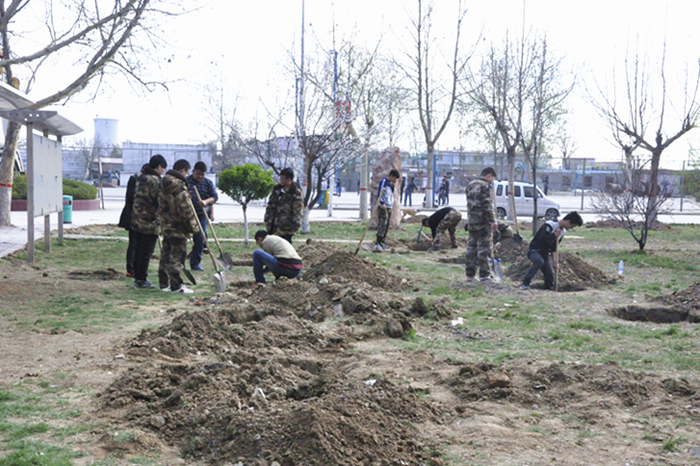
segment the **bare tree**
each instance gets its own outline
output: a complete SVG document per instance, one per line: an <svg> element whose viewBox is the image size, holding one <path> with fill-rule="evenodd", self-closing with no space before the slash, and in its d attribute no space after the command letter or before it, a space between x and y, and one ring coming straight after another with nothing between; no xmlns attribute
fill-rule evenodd
<svg viewBox="0 0 700 466"><path fill-rule="evenodd" d="M605 215L616 221L626 229L637 243L639 251L643 252L647 242L649 230L653 227L659 214L670 213L672 206L665 207L672 192L661 192L654 196L649 196L649 175L645 176L644 169L649 163L641 163L639 158L634 158L631 165L632 176L628 177L634 183L626 189L613 190L609 193L598 191L594 193L591 202L592 207L595 212Z"/></svg>
<svg viewBox="0 0 700 466"><path fill-rule="evenodd" d="M482 59L477 70L470 70L465 85L468 100L492 120L496 130L501 137L507 158L510 199L509 219L514 220L516 216L514 199L512 195L515 176L515 162L516 152L523 140L523 120L526 110L526 103L531 97L531 78L534 65L533 47L523 39L520 43L513 44L512 40L507 35L501 47L492 44Z"/></svg>
<svg viewBox="0 0 700 466"><path fill-rule="evenodd" d="M22 90L28 92L37 80L56 78L41 71L52 62L74 63L61 68L71 75L58 90L37 100L34 109L65 101L91 84L97 87L116 72L149 89L162 83L149 82L145 77L145 60L152 60L154 45L161 45L156 24L158 18L176 13L167 10L174 4L160 0L115 0L104 10L105 2L92 2L85 0L67 0L57 9L52 2L43 2L44 12L30 9L38 3L27 0L0 0L0 43L2 54L0 66L4 68L4 81L12 85L19 85L19 77L26 76ZM13 174L12 163L17 144L20 126L11 122L7 128L0 166L0 225L10 225L10 203ZM41 18L40 24L32 23L37 16Z"/></svg>
<svg viewBox="0 0 700 466"><path fill-rule="evenodd" d="M457 13L454 45L451 56L446 62L446 70L444 75L438 70L440 59L434 60L439 54L440 48L431 34L433 7L432 2L417 0L417 17L411 19L410 30L412 50L405 52L410 65L403 67L411 86L416 100L419 119L427 151L427 175L426 200L431 207L434 202L433 183L434 174L433 157L436 145L452 116L458 97L459 84L465 75L467 63L472 54L467 54L460 48L463 23L467 13L459 0Z"/></svg>
<svg viewBox="0 0 700 466"><path fill-rule="evenodd" d="M530 100L527 104L530 112L520 121L523 126L521 144L522 150L531 173L531 181L535 187L533 191L533 206L532 229L533 236L538 230L538 209L537 172L538 166L541 161L545 137L564 110L562 105L573 89L574 82L567 84L562 83L563 74L561 58L553 57L549 52L546 37L543 38L534 42L534 64L531 85L532 91Z"/></svg>
<svg viewBox="0 0 700 466"><path fill-rule="evenodd" d="M553 147L560 156L563 169L569 169L570 161L574 154L579 148L579 144L570 130L570 125L566 118L559 118L557 121L557 126L555 134L552 139L552 143Z"/></svg>
<svg viewBox="0 0 700 466"><path fill-rule="evenodd" d="M230 167L244 163L243 157L245 153L241 133L241 128L236 116L239 95L229 96L226 90L228 86L222 77L214 84L206 84L203 88L203 93L206 97L206 101L203 107L206 117L203 123L204 127L213 138L208 142L213 151L212 159L214 167L217 171L222 171Z"/></svg>
<svg viewBox="0 0 700 466"><path fill-rule="evenodd" d="M595 82L596 93L589 92L590 99L596 110L610 129L615 142L624 152L626 160L626 176L627 190L632 184L630 165L633 159L634 152L638 147L647 151L651 154L649 185L649 209L659 204L655 198L659 194L658 180L660 159L664 150L677 140L696 126L700 117L700 65L692 78L687 68L680 75L684 81L677 87L682 89L682 103L675 102L668 93L666 70L666 45L664 41L661 59L658 69L653 70L636 52L632 58L625 57L623 96L618 102L617 95L617 84L614 70L613 75L612 89L604 90ZM670 125L676 125L674 130L668 131ZM671 115L667 114L667 109L672 109Z"/></svg>

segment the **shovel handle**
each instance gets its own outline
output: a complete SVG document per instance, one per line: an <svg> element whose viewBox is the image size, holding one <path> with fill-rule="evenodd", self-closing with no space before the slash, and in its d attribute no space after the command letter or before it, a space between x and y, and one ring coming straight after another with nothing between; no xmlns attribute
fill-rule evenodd
<svg viewBox="0 0 700 466"><path fill-rule="evenodd" d="M210 220L210 227L221 256L223 256L223 251L217 236L212 222ZM199 201L202 202L201 196L200 195L196 186L193 186L194 190Z"/></svg>
<svg viewBox="0 0 700 466"><path fill-rule="evenodd" d="M193 214L199 229L199 230L203 237L206 246L209 250L209 244L200 221L197 215L196 210L192 202L191 197L188 196L188 200ZM217 274L221 274L217 263L215 258L213 254L208 254L211 259Z"/></svg>

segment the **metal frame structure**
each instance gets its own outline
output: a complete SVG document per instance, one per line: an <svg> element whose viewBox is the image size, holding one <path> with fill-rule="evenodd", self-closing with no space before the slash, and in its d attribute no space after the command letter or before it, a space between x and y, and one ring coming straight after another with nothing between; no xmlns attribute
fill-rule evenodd
<svg viewBox="0 0 700 466"><path fill-rule="evenodd" d="M45 252L50 252L50 214L55 211L58 215L59 244L63 242L63 198L56 199L54 206L47 212L42 211L39 215L35 213L35 163L40 161L35 161L34 153L35 137L35 130L41 132L44 138L50 141L49 136L55 136L59 152L61 149L62 136L73 135L82 132L82 128L52 110L33 110L34 103L23 93L4 83L0 82L0 117L27 126L27 221L27 236L28 262L34 262L34 243L35 239L34 220L35 216L44 216L44 228ZM62 181L62 168L59 160L58 167L54 167L52 175Z"/></svg>

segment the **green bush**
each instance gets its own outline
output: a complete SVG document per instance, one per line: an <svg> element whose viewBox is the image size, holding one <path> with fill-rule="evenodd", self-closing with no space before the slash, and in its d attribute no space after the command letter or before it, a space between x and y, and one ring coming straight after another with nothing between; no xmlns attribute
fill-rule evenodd
<svg viewBox="0 0 700 466"><path fill-rule="evenodd" d="M63 194L72 196L74 200L87 200L96 199L97 195L97 188L90 184L75 180L63 179ZM15 175L13 182L12 195L12 199L16 200L20 199L25 200L27 199L27 179L26 175Z"/></svg>
<svg viewBox="0 0 700 466"><path fill-rule="evenodd" d="M73 200L89 200L96 199L97 195L97 189L94 185L75 180L63 179L63 194L73 196Z"/></svg>

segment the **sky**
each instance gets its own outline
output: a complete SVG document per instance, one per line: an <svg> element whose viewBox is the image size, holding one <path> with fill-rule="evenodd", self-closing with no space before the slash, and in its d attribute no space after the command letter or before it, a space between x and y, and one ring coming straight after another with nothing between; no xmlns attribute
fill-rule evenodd
<svg viewBox="0 0 700 466"><path fill-rule="evenodd" d="M153 68L171 82L168 91L138 92L122 81L116 81L99 91L92 102L86 94L73 99L58 110L86 130L79 138L92 139L94 117L119 119L119 141L162 143L201 143L213 138L208 130L203 87L207 83L224 82L229 102L236 102L236 114L244 128L261 112L261 103L270 104L293 89L294 81L286 72L290 63L289 53L299 54L302 0L200 0L198 9L161 25L168 47L160 53L170 59ZM483 44L500 42L506 33L519 35L524 27L545 33L556 52L565 57L565 64L577 81L576 91L567 103L570 108L570 126L579 148L574 156L618 161L621 152L609 142L608 132L585 99L584 84L609 82L612 69L619 70L626 51L639 44L643 54L658 64L662 51L661 44L666 40L667 61L666 72L670 89L678 88L684 65L696 70L700 53L700 30L695 23L700 14L700 2L676 0L591 0L584 2L545 0L464 1L468 10L466 22L467 39L481 37ZM381 38L382 46L397 53L406 43L406 28L416 4L408 0L305 0L306 43L318 43L329 50L334 47L330 30L335 22L337 37L355 30L357 40L372 46ZM679 166L687 157L689 144L700 147L699 128L674 144L664 156L665 166ZM435 0L435 30L447 34L452 30L457 0ZM457 123L454 119L449 129L437 146L446 149L462 144ZM48 89L46 82L37 84L32 92L37 98ZM671 130L678 125L672 118L675 108L669 107L667 121Z"/></svg>

